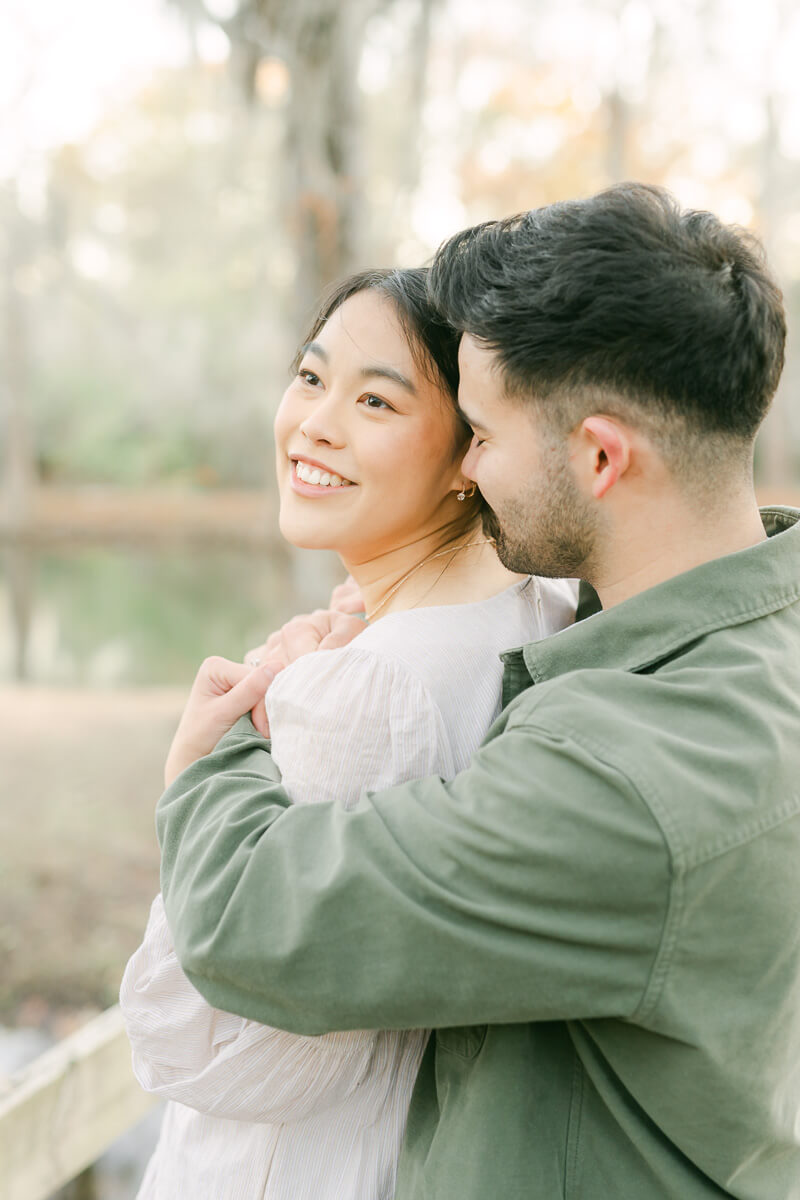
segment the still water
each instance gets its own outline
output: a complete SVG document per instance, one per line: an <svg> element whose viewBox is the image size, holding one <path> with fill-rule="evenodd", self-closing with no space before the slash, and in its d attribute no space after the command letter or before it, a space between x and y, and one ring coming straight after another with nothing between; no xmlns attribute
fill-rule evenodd
<svg viewBox="0 0 800 1200"><path fill-rule="evenodd" d="M336 576L335 566L325 554L278 553L248 548L214 546L78 546L56 550L7 545L0 548L0 682L23 681L46 685L124 686L181 684L191 680L202 658L213 653L240 660L245 651L296 612L323 604Z"/></svg>

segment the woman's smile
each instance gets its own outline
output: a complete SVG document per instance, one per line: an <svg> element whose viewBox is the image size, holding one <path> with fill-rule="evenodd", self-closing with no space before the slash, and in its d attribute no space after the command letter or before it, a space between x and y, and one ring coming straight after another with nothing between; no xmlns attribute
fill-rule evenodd
<svg viewBox="0 0 800 1200"><path fill-rule="evenodd" d="M317 460L310 459L304 456L290 455L291 468L290 483L293 491L300 495L315 498L327 495L340 494L358 485Z"/></svg>
<svg viewBox="0 0 800 1200"><path fill-rule="evenodd" d="M280 523L284 536L295 545L337 551L346 564L362 564L413 544L409 557L426 552L416 544L421 536L433 535L460 514L455 497L462 483L460 463L464 443L453 407L434 374L415 353L391 299L367 289L351 296L326 319L303 347L294 376L283 397L275 421L278 482L281 494ZM339 498L322 508L305 501Z"/></svg>

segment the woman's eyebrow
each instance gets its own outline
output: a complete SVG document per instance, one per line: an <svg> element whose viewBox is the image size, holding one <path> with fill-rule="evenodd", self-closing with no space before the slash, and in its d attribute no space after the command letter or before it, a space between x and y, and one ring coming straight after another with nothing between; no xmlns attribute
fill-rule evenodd
<svg viewBox="0 0 800 1200"><path fill-rule="evenodd" d="M388 379L398 384L412 394L416 396L416 389L412 381L395 368L387 365L376 364L363 367L360 373L363 378L375 377ZM329 363L329 356L325 348L321 343L312 340L303 346L300 353L301 358L307 353L312 353L326 363Z"/></svg>
<svg viewBox="0 0 800 1200"><path fill-rule="evenodd" d="M327 363L329 359L328 353L322 345L316 341L310 341L301 348L300 357L309 352L314 354L323 361Z"/></svg>
<svg viewBox="0 0 800 1200"><path fill-rule="evenodd" d="M416 395L416 389L413 382L393 367L377 364L364 367L361 371L362 377L366 378L375 377L388 379L395 382L414 395Z"/></svg>

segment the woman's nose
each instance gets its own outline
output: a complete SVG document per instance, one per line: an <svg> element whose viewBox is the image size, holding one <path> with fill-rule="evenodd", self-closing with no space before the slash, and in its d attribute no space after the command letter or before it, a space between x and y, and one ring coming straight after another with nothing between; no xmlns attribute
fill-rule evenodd
<svg viewBox="0 0 800 1200"><path fill-rule="evenodd" d="M301 433L312 443L339 446L343 444L343 432L334 407L331 402L331 398L326 396L324 400L320 400L302 422L300 428Z"/></svg>

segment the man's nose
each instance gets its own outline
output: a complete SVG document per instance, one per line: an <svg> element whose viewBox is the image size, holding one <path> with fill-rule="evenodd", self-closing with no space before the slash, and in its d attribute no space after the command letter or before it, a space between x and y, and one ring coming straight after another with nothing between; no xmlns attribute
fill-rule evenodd
<svg viewBox="0 0 800 1200"><path fill-rule="evenodd" d="M461 463L461 469L463 474L474 481L475 477L473 471L476 454L476 438L474 435L466 454Z"/></svg>

